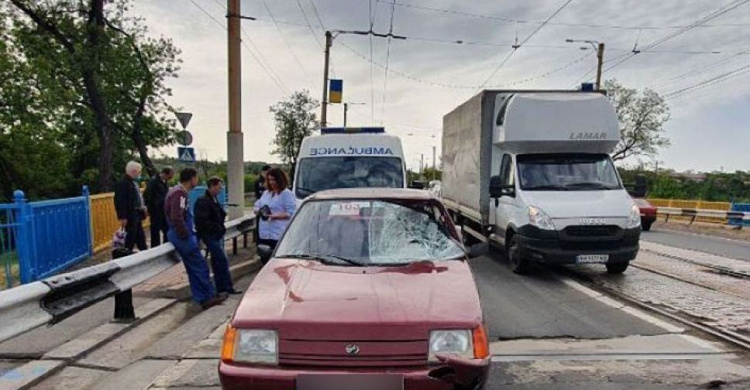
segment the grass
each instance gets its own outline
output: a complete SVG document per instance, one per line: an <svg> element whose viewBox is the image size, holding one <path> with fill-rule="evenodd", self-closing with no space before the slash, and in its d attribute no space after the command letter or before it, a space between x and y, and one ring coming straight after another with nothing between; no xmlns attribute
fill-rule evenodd
<svg viewBox="0 0 750 390"><path fill-rule="evenodd" d="M0 254L0 290L6 289L10 287L7 282L7 270L10 270L10 276L13 286L20 284L20 269L18 265L18 259L16 251L9 252Z"/></svg>

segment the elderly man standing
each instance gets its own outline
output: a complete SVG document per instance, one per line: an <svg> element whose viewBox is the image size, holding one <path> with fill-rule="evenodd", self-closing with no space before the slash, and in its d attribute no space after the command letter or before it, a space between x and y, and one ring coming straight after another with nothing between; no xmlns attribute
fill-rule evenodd
<svg viewBox="0 0 750 390"><path fill-rule="evenodd" d="M208 265L200 250L197 237L194 231L193 217L190 211L188 201L188 194L197 184L197 171L192 168L185 168L180 173L179 177L180 183L169 190L165 200L165 213L169 227L167 233L168 241L174 245L182 260L188 276L193 300L200 304L204 310L221 303L227 299L228 293L221 293L217 295L211 280Z"/></svg>
<svg viewBox="0 0 750 390"><path fill-rule="evenodd" d="M141 195L138 183L142 169L142 165L134 161L127 162L124 178L116 184L114 194L114 200L117 216L121 227L125 229L126 233L125 246L128 250L132 250L136 245L139 250L143 250L147 249L144 230L143 231L142 222L147 216L145 204Z"/></svg>
<svg viewBox="0 0 750 390"><path fill-rule="evenodd" d="M150 230L151 238L150 245L152 248L158 246L163 242L166 242L167 226L166 219L164 213L164 201L169 188L167 182L173 178L174 174L173 168L169 167L164 167L160 173L149 180L144 193L144 198L150 217Z"/></svg>

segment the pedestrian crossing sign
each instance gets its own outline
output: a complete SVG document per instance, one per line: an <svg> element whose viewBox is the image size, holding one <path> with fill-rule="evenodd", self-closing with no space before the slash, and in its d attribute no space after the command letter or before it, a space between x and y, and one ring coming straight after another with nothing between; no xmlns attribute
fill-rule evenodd
<svg viewBox="0 0 750 390"><path fill-rule="evenodd" d="M341 103L343 94L343 80L337 79L331 79L330 82L329 95L329 99L330 103Z"/></svg>
<svg viewBox="0 0 750 390"><path fill-rule="evenodd" d="M190 147L178 147L178 157L179 161L184 162L193 163L196 161L194 148Z"/></svg>

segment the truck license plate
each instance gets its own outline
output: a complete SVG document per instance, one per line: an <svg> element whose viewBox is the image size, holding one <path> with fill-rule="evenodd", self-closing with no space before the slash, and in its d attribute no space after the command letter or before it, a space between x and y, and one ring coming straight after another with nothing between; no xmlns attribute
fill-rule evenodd
<svg viewBox="0 0 750 390"><path fill-rule="evenodd" d="M578 255L577 258L577 263L581 264L590 263L605 263L609 260L609 255Z"/></svg>

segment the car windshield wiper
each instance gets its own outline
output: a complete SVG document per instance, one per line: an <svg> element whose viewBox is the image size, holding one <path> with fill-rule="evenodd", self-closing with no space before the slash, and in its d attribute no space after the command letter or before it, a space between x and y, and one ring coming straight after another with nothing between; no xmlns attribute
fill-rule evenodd
<svg viewBox="0 0 750 390"><path fill-rule="evenodd" d="M308 196L316 192L315 190L307 188L302 187L298 187L295 189L299 192L305 193L305 196Z"/></svg>
<svg viewBox="0 0 750 390"><path fill-rule="evenodd" d="M558 185L548 184L546 185L541 185L526 187L522 188L525 190L548 190L565 191L569 191L566 187Z"/></svg>
<svg viewBox="0 0 750 390"><path fill-rule="evenodd" d="M288 255L278 255L275 257L280 257L296 259L303 259L314 260L319 261L325 264L336 264L340 265L344 263L357 266L365 266L369 264L362 263L355 260L340 256L336 255L304 254L290 254Z"/></svg>
<svg viewBox="0 0 750 390"><path fill-rule="evenodd" d="M607 185L600 182L576 182L574 183L570 183L566 184L566 187L588 187L600 189L610 190L615 189L611 186Z"/></svg>

